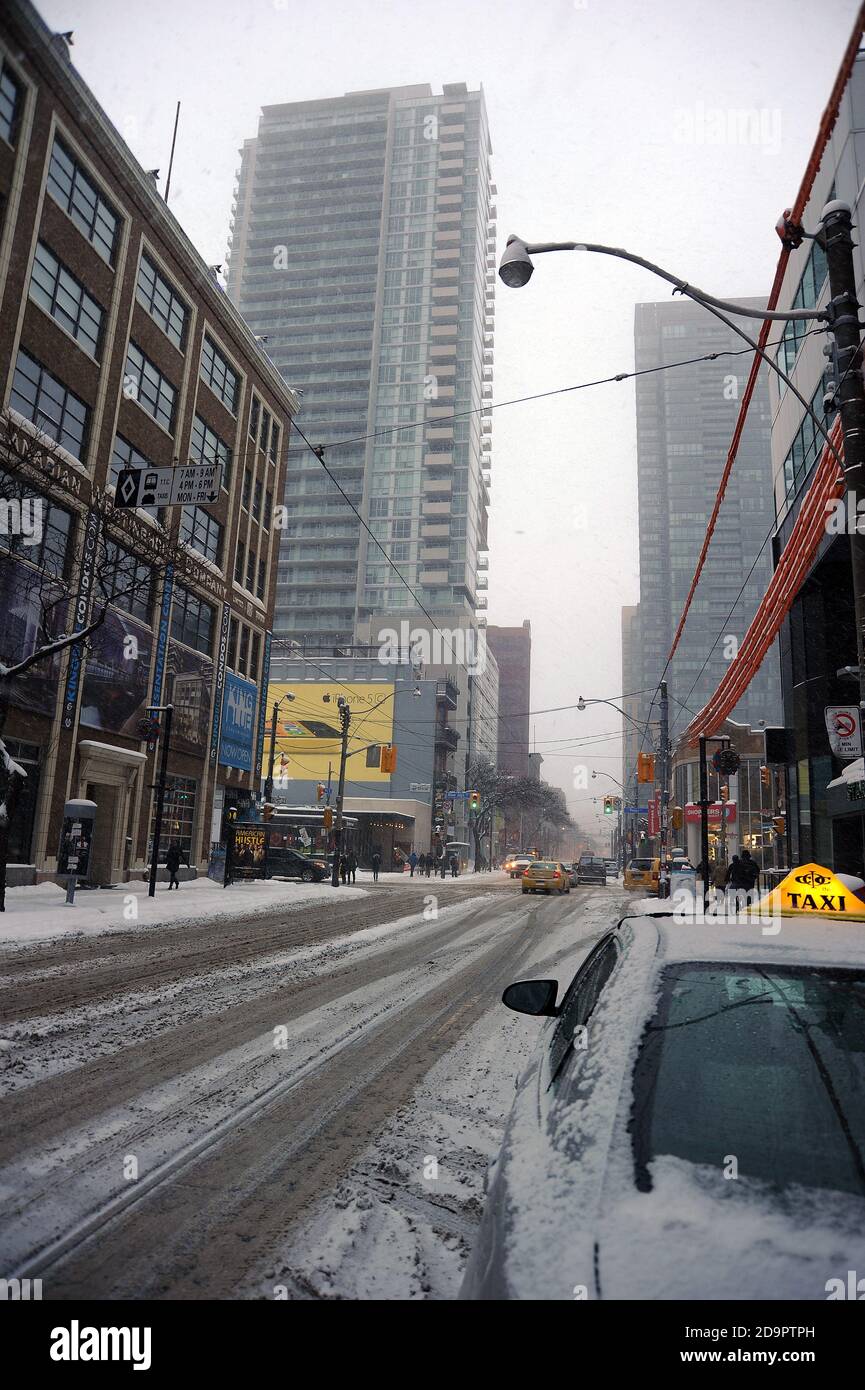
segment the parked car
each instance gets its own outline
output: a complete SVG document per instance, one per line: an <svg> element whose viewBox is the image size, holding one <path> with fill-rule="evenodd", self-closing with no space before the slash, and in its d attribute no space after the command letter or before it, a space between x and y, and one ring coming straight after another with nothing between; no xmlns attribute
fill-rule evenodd
<svg viewBox="0 0 865 1390"><path fill-rule="evenodd" d="M656 858L635 858L630 860L626 868L624 878L624 888L629 891L641 891L648 895L657 894L660 874L660 859Z"/></svg>
<svg viewBox="0 0 865 1390"><path fill-rule="evenodd" d="M268 877L298 878L305 882L319 882L329 875L332 870L324 858L308 857L292 849L286 848L269 848L267 856Z"/></svg>
<svg viewBox="0 0 865 1390"><path fill-rule="evenodd" d="M504 869L509 873L511 878L521 877L526 868L534 862L533 857L528 855L516 855L508 858L503 865Z"/></svg>
<svg viewBox="0 0 865 1390"><path fill-rule="evenodd" d="M614 859L606 859L605 862L607 877L617 878L619 874L619 867L618 862Z"/></svg>
<svg viewBox="0 0 865 1390"><path fill-rule="evenodd" d="M524 871L522 877L522 893L541 891L550 894L554 892L563 893L570 893L570 879L561 863L554 861L532 861Z"/></svg>
<svg viewBox="0 0 865 1390"><path fill-rule="evenodd" d="M823 1300L865 1264L865 924L804 917L785 919L781 933L763 935L754 922L689 931L664 918L646 917L611 930L589 951L558 1003L558 981L544 979L515 982L502 995L508 1007L545 1019L537 1049L518 1087L460 1294L462 1299L750 1299Z"/></svg>
<svg viewBox="0 0 865 1390"><path fill-rule="evenodd" d="M579 884L588 883L606 884L607 873L604 859L596 856L582 855L579 861L577 869L577 879Z"/></svg>

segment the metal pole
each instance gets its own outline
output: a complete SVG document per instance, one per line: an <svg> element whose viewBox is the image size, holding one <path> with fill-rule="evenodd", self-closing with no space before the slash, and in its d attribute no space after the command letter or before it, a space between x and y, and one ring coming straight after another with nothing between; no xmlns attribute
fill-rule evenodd
<svg viewBox="0 0 865 1390"><path fill-rule="evenodd" d="M702 734L699 738L699 771L700 793L701 827L701 856L703 864L704 902L704 911L709 907L709 859L708 794L707 737Z"/></svg>
<svg viewBox="0 0 865 1390"><path fill-rule="evenodd" d="M181 102L178 100L177 104L170 156L164 199L167 204L174 161L175 147L178 127Z"/></svg>
<svg viewBox="0 0 865 1390"><path fill-rule="evenodd" d="M336 814L336 822L334 840L334 857L331 882L333 887L339 887L339 872L342 843L343 821L343 805L347 752L348 734L351 716L348 704L344 702L340 705L340 717L342 734Z"/></svg>
<svg viewBox="0 0 865 1390"><path fill-rule="evenodd" d="M267 776L264 789L264 799L266 803L271 803L273 791L275 752L276 745L279 702L273 704L271 723L271 737Z"/></svg>
<svg viewBox="0 0 865 1390"><path fill-rule="evenodd" d="M159 779L158 783L148 896L155 897L159 850L161 838L167 775L167 769L173 710L173 705L168 705L161 711L166 718L160 736L162 740Z"/></svg>
<svg viewBox="0 0 865 1390"><path fill-rule="evenodd" d="M665 866L668 855L668 805L669 759L669 713L667 682L662 680L660 687L660 775L661 788L659 838L660 844L660 866L662 873L666 874ZM669 880L664 876L665 896L669 893Z"/></svg>

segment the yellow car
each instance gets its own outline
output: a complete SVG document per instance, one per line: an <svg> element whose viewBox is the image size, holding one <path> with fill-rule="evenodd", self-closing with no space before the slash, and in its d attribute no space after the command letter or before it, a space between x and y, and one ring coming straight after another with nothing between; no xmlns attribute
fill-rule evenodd
<svg viewBox="0 0 865 1390"><path fill-rule="evenodd" d="M550 861L536 861L528 866L522 874L522 893L540 891L548 894L555 893L570 893L570 877L561 863Z"/></svg>
<svg viewBox="0 0 865 1390"><path fill-rule="evenodd" d="M660 859L656 858L642 858L629 860L624 875L624 888L629 891L644 891L647 895L658 894Z"/></svg>

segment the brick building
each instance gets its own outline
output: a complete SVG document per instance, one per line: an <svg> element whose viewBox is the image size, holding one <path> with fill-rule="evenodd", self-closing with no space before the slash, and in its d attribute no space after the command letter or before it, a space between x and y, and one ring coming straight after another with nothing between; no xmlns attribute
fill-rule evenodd
<svg viewBox="0 0 865 1390"><path fill-rule="evenodd" d="M289 427L298 402L160 197L155 180L140 167L73 67L63 38L52 35L30 5L11 0L0 19L0 404L4 444L43 442L52 473L50 497L39 497L40 538L0 533L0 659L8 665L32 651L39 618L33 607L48 585L79 628L93 600L92 556L110 551L128 583L86 646L68 648L7 687L6 747L29 774L10 842L11 882L32 882L53 872L63 805L68 797L86 796L98 803L92 858L95 882L120 881L144 869L151 849L155 749L142 740L136 728L148 704L174 704L165 831L201 870L220 831L223 806L249 800L259 784L274 594L275 556ZM190 461L222 464L219 496L204 505L105 512L119 468L169 466ZM183 564L165 565L174 550Z"/></svg>

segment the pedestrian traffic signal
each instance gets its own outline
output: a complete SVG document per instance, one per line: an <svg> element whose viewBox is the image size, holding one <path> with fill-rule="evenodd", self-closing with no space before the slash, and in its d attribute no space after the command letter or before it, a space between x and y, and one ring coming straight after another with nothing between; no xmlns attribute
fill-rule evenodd
<svg viewBox="0 0 865 1390"><path fill-rule="evenodd" d="M769 789L771 784L771 776L769 766L761 766L760 771L760 778L762 786Z"/></svg>
<svg viewBox="0 0 865 1390"><path fill-rule="evenodd" d="M323 826L325 830L331 830L333 823L333 812L331 808L327 807L323 813Z"/></svg>
<svg viewBox="0 0 865 1390"><path fill-rule="evenodd" d="M397 745L382 745L380 753L380 772L392 773L396 770L397 758Z"/></svg>
<svg viewBox="0 0 865 1390"><path fill-rule="evenodd" d="M654 754L642 752L638 754L637 765L637 777L639 783L654 783L655 777L655 759Z"/></svg>
<svg viewBox="0 0 865 1390"><path fill-rule="evenodd" d="M480 808L480 796L479 791L475 790L470 792L469 801L469 809L473 812L478 812Z"/></svg>
<svg viewBox="0 0 865 1390"><path fill-rule="evenodd" d="M781 836L785 834L786 828L786 821L784 816L778 816L773 819L773 826L777 835Z"/></svg>
<svg viewBox="0 0 865 1390"><path fill-rule="evenodd" d="M318 782L316 792L317 802L320 802L324 796L326 792L326 788L324 784Z"/></svg>

